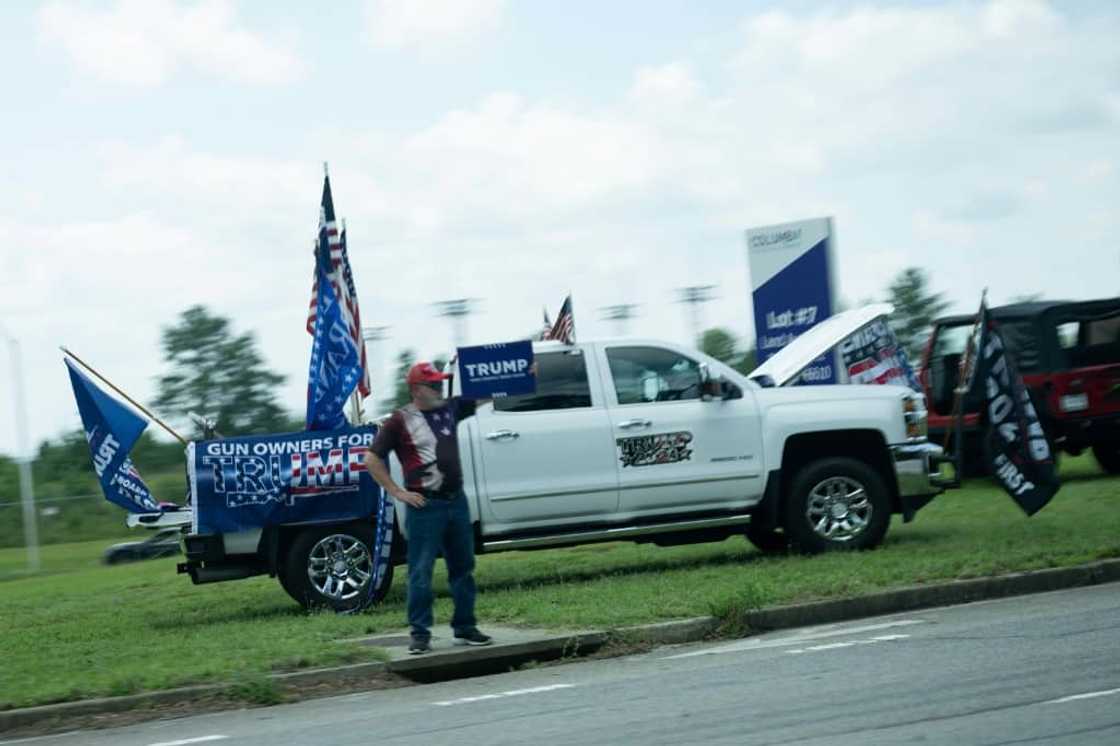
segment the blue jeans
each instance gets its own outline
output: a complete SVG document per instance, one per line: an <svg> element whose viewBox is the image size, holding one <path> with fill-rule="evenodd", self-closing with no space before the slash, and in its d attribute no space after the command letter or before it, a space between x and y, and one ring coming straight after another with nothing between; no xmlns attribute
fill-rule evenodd
<svg viewBox="0 0 1120 746"><path fill-rule="evenodd" d="M413 635L429 637L433 619L432 607L433 603L432 580L435 561L441 550L448 570L449 584L455 610L450 624L456 633L464 633L476 627L475 606L476 588L472 573L475 565L473 532L467 500L461 489L452 500L428 499L425 507L419 509L409 506L406 511L408 580L407 609L408 621Z"/></svg>

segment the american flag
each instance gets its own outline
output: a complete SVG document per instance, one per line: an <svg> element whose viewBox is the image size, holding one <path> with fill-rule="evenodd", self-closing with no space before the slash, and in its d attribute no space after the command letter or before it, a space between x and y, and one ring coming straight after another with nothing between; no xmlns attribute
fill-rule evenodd
<svg viewBox="0 0 1120 746"><path fill-rule="evenodd" d="M547 340L551 338L552 324L548 313L547 308L542 308L543 318L543 326L540 335L540 340Z"/></svg>
<svg viewBox="0 0 1120 746"><path fill-rule="evenodd" d="M320 241L325 233L330 248L331 268L329 275L332 286L340 303L343 318L360 353L362 375L357 386L362 398L369 396L371 390L365 342L362 336L359 303L352 271L347 252L345 230L340 234L337 226L329 177L325 175L321 204L319 226ZM314 335L318 302L318 282L316 274L313 284L306 326L308 333Z"/></svg>
<svg viewBox="0 0 1120 746"><path fill-rule="evenodd" d="M570 293L565 299L555 322L545 338L559 341L570 345L575 344L575 339L574 320L572 308L572 299Z"/></svg>

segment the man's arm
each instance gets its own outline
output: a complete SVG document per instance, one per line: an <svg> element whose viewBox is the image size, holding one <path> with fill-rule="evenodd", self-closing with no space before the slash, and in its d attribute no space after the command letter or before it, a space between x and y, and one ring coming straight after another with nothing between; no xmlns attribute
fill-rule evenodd
<svg viewBox="0 0 1120 746"><path fill-rule="evenodd" d="M420 494L406 490L396 484L382 458L371 450L366 453L365 461L366 467L373 478L390 496L415 508L422 508L426 506L426 499Z"/></svg>

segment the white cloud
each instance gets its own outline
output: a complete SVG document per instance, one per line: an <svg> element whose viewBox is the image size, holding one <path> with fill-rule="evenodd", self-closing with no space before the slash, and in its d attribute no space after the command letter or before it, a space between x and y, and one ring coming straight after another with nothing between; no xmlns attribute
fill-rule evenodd
<svg viewBox="0 0 1120 746"><path fill-rule="evenodd" d="M501 21L505 8L505 0L366 0L366 26L369 39L375 46L392 49L413 47L423 51L430 51L438 47L463 43L495 29Z"/></svg>
<svg viewBox="0 0 1120 746"><path fill-rule="evenodd" d="M139 86L159 85L181 69L193 69L211 76L249 84L282 84L300 78L304 73L304 65L294 52L243 27L239 22L230 0L202 0L193 4L173 0L118 0L110 10L92 10L68 1L50 2L39 11L38 20L40 38L46 43L61 46L81 71L112 83Z"/></svg>

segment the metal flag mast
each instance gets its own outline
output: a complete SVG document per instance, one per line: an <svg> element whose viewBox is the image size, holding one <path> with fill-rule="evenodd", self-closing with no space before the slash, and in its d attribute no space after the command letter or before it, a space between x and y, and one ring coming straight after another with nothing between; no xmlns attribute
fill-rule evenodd
<svg viewBox="0 0 1120 746"><path fill-rule="evenodd" d="M73 359L84 368L95 376L139 410L162 427L185 446L189 442L145 407L134 400L127 394L72 352L64 346L60 346L60 350L65 354Z"/></svg>
<svg viewBox="0 0 1120 746"><path fill-rule="evenodd" d="M982 320L988 289L984 287L979 309L971 331L967 340L965 350L958 367L958 380L954 392L954 403L951 411L952 429L946 431L943 448L948 450L950 435L954 441L954 467L957 472L955 479L958 485L963 476L963 458L964 454L963 439L964 398L971 386L976 364L975 359L978 353L976 346L977 332Z"/></svg>

